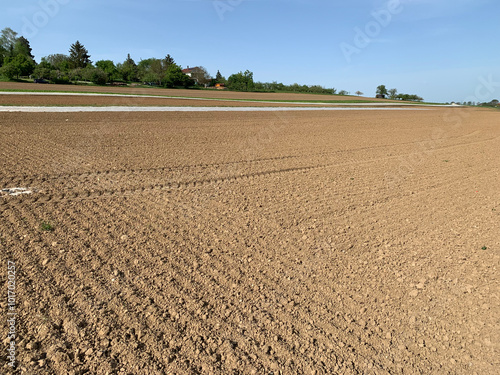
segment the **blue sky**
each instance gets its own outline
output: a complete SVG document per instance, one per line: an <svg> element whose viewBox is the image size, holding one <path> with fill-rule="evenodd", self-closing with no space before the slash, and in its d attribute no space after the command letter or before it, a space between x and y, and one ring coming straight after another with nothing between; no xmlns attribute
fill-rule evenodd
<svg viewBox="0 0 500 375"><path fill-rule="evenodd" d="M225 76L248 69L253 72L255 81L276 81L286 83L315 84L355 92L360 90L367 96L373 96L377 86L383 84L400 92L421 95L425 100L438 102L471 100L484 101L500 97L500 2L496 0L358 0L344 1L322 0L95 0L0 0L0 28L9 27L28 38L37 62L41 57L54 53L67 53L71 44L79 39L89 51L93 62L106 58L121 63L129 52L136 62L151 57L163 57L168 53L182 66L204 66L214 76L218 69Z"/></svg>

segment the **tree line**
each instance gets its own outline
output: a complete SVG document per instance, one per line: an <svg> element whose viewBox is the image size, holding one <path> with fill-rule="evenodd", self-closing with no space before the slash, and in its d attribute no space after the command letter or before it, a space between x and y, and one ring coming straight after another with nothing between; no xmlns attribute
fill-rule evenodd
<svg viewBox="0 0 500 375"><path fill-rule="evenodd" d="M36 63L28 40L23 37L17 37L17 33L7 27L0 34L0 74L8 79L19 78L23 76L30 76L36 79L45 80L55 83L69 83L81 81L87 81L102 85L111 82L144 82L166 87L173 87L180 86L187 87L195 85L193 79L183 73L181 68L169 54L164 59L150 58L137 63L128 55L124 62L116 64L110 60L100 60L93 63L90 59L90 54L83 44L77 41L71 45L68 54L54 54L41 58L40 63Z"/></svg>
<svg viewBox="0 0 500 375"><path fill-rule="evenodd" d="M17 37L17 33L9 28L5 28L0 35L0 73L8 78L30 75L36 67L36 63L28 40L23 37Z"/></svg>
<svg viewBox="0 0 500 375"><path fill-rule="evenodd" d="M495 99L494 99L489 102L478 103L477 105L485 107L489 107L500 108L500 104L499 100ZM469 102L466 104L470 105ZM472 105L474 105L473 103Z"/></svg>
<svg viewBox="0 0 500 375"><path fill-rule="evenodd" d="M1 31L0 38L0 74L8 79L18 79L22 77L29 77L38 80L56 83L76 83L84 81L100 85L109 84L125 84L135 82L151 85L171 88L176 87L192 88L203 87L212 87L218 84L235 91L307 93L349 95L348 91L342 90L338 91L334 88L328 88L318 85L301 85L297 83L287 85L275 81L271 82L254 82L253 73L248 70L230 75L227 79L218 71L213 79L204 67L198 67L189 70L189 74L184 73L181 66L177 64L172 56L168 54L163 58L150 58L137 62L128 54L124 61L116 64L110 60L91 61L89 52L81 42L77 41L71 45L67 54L52 54L41 58L39 64L35 61L29 41L8 27ZM401 100L415 100L401 96ZM363 94L358 91L357 95Z"/></svg>
<svg viewBox="0 0 500 375"><path fill-rule="evenodd" d="M388 99L395 100L412 101L421 102L425 99L417 95L413 94L408 94L398 93L398 91L396 88L390 89L388 90L385 85L381 85L377 87L376 92L377 97L387 97Z"/></svg>
<svg viewBox="0 0 500 375"><path fill-rule="evenodd" d="M67 54L52 54L41 58L39 64L35 61L29 41L9 28L4 28L0 36L0 74L8 79L18 79L22 77L29 77L39 80L55 83L74 83L85 81L100 85L111 83L123 83L140 82L144 84L166 87L183 87L187 88L204 87L209 87L221 84L231 90L238 91L314 93L349 95L344 89L338 92L333 88L325 88L319 85L301 85L297 83L291 85L275 82L254 82L253 73L247 70L230 75L227 79L218 71L215 78L211 77L205 68L199 67L190 70L188 74L183 73L181 66L175 63L173 57L168 54L163 59L149 58L136 63L129 53L123 62L116 64L110 60L91 61L89 52L81 42L77 41L71 45Z"/></svg>

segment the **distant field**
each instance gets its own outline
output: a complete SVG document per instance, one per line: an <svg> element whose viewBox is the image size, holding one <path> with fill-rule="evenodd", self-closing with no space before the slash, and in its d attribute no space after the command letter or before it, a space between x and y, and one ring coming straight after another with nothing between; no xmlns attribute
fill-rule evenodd
<svg viewBox="0 0 500 375"><path fill-rule="evenodd" d="M311 103L305 102L280 102L210 99L176 98L169 97L133 96L98 94L87 95L79 93L75 95L45 95L49 93L24 92L13 95L0 93L0 106L73 106L101 107L106 106L135 107L160 107L164 106L175 107L275 107L305 107L309 108L349 106L378 107L382 106L387 107L402 107L407 108L411 106L403 103L395 103L371 102L367 101L360 103L327 103L315 102Z"/></svg>
<svg viewBox="0 0 500 375"><path fill-rule="evenodd" d="M7 82L0 82L0 90L36 90L70 92L95 92L125 94L157 95L206 98L253 100L282 100L305 101L366 101L383 102L388 100L353 96L309 94L279 93L256 93L236 92L221 90L198 90L176 89L150 88L117 87L97 86L63 85Z"/></svg>

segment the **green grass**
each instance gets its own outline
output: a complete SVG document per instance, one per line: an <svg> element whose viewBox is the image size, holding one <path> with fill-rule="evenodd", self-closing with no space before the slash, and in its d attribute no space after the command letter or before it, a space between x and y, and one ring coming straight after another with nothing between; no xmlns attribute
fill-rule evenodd
<svg viewBox="0 0 500 375"><path fill-rule="evenodd" d="M47 231L51 232L55 230L55 228L50 222L46 221L42 221L40 225L40 229L43 231Z"/></svg>

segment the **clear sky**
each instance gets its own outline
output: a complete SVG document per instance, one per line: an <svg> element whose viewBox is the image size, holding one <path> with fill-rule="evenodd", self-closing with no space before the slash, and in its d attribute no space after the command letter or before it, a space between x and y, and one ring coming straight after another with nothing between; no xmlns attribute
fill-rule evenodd
<svg viewBox="0 0 500 375"><path fill-rule="evenodd" d="M385 84L387 88L397 88L399 92L420 95L427 101L487 101L500 98L500 0L494 0L214 0L0 0L0 28L9 27L30 41L36 60L53 53L67 53L71 44L78 40L86 46L93 62L103 59L123 62L128 52L136 62L151 57L161 58L170 53L181 66L204 66L214 77L218 68L225 77L246 69L253 71L255 81L276 81L285 83L316 84L354 92L361 91L367 96L373 96L378 85Z"/></svg>

